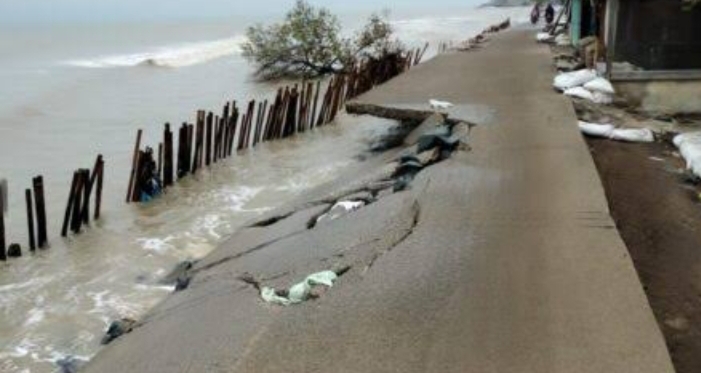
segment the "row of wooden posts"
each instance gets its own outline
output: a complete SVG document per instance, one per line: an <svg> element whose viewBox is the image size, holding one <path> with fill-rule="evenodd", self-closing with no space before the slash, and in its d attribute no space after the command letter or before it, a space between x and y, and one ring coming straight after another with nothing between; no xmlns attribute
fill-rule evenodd
<svg viewBox="0 0 701 373"><path fill-rule="evenodd" d="M43 177L40 175L32 179L32 188L25 189L25 197L29 238L29 248L32 252L39 248L46 248L48 245L47 228ZM7 190L0 188L0 261L6 261L8 257L20 257L22 253L20 244L13 243L8 246L6 241L5 232L4 211L6 210Z"/></svg>
<svg viewBox="0 0 701 373"><path fill-rule="evenodd" d="M211 164L230 157L234 151L241 151L255 146L260 143L284 138L332 123L347 100L352 99L376 86L409 69L420 62L429 44L422 49L417 49L405 54L389 54L381 59L367 59L356 64L349 73L334 75L323 90L321 81L303 83L278 89L275 99L261 101L251 100L243 108L239 108L236 101L227 102L219 113L208 112L201 110L197 112L195 124L182 123L178 131L177 155L175 151L173 131L169 122L164 125L163 140L159 143L157 155L151 147L142 148L143 131L139 129L137 133L126 197L126 202L145 202L160 191L173 185L176 178L181 179Z"/></svg>
<svg viewBox="0 0 701 373"><path fill-rule="evenodd" d="M83 225L89 224L90 218L90 201L94 190L95 197L94 220L99 219L100 215L104 169L104 163L102 155L98 155L92 173L87 169L78 169L74 173L61 232L61 237L67 237L69 225L72 232L78 234ZM28 247L31 252L41 249L45 249L49 247L43 176L39 175L32 179L32 188L25 189L25 199L27 216L28 238ZM21 245L17 243L7 244L4 216L7 208L7 191L4 182L0 187L0 261L6 261L8 257L22 257Z"/></svg>

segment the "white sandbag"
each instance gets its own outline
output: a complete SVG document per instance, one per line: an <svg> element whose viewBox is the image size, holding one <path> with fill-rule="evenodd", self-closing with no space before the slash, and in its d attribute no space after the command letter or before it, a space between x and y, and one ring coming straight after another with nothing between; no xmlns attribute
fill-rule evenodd
<svg viewBox="0 0 701 373"><path fill-rule="evenodd" d="M697 176L701 177L701 132L693 132L677 135L673 140L674 144L678 147L681 155L685 160L687 169Z"/></svg>
<svg viewBox="0 0 701 373"><path fill-rule="evenodd" d="M554 78L554 85L558 90L563 91L572 88L576 87L581 86L597 78L596 70L587 69L577 70L577 71L562 73L558 75Z"/></svg>
<svg viewBox="0 0 701 373"><path fill-rule="evenodd" d="M612 95L603 92L599 92L595 91L591 92L592 96L592 100L594 103L606 105L613 103L613 99Z"/></svg>
<svg viewBox="0 0 701 373"><path fill-rule="evenodd" d="M545 43L553 41L554 37L547 32L541 32L537 34L536 35L536 41L538 42Z"/></svg>
<svg viewBox="0 0 701 373"><path fill-rule="evenodd" d="M594 101L594 97L592 93L588 90L582 87L573 87L575 88L570 88L564 91L564 95L571 97L576 97L584 99L591 101Z"/></svg>
<svg viewBox="0 0 701 373"><path fill-rule="evenodd" d="M612 124L604 124L590 123L582 121L579 121L579 127L581 132L587 135L597 137L609 138L614 130L615 128Z"/></svg>
<svg viewBox="0 0 701 373"><path fill-rule="evenodd" d="M654 142L654 135L652 131L646 128L636 129L627 129L623 128L619 129L610 124L599 124L580 121L579 126L581 132L589 136L605 138L619 141L634 142Z"/></svg>
<svg viewBox="0 0 701 373"><path fill-rule="evenodd" d="M654 134L650 129L644 128L638 129L614 129L609 137L610 139L614 140L630 142L648 143L654 141Z"/></svg>
<svg viewBox="0 0 701 373"><path fill-rule="evenodd" d="M600 92L605 93L611 95L615 94L615 90L612 84L606 79L602 77L598 77L584 84L584 88L590 91L595 92Z"/></svg>

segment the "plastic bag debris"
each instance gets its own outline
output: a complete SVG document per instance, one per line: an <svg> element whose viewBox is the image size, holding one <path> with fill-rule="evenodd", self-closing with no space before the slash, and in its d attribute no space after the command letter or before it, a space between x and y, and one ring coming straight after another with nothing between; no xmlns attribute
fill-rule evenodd
<svg viewBox="0 0 701 373"><path fill-rule="evenodd" d="M564 95L572 97L575 97L585 99L590 101L594 101L594 97L592 93L588 90L582 87L573 87L575 88L570 88L564 91Z"/></svg>
<svg viewBox="0 0 701 373"><path fill-rule="evenodd" d="M541 32L537 34L536 35L536 41L539 42L544 42L542 43L550 42L554 40L554 37L547 32Z"/></svg>
<svg viewBox="0 0 701 373"><path fill-rule="evenodd" d="M359 209L365 205L365 202L361 201L339 201L331 207L328 212L322 215L317 218L317 223L324 221L328 221L336 219L347 213L352 212Z"/></svg>
<svg viewBox="0 0 701 373"><path fill-rule="evenodd" d="M430 99L429 102L431 108L435 110L447 109L452 107L454 106L453 104L449 102L432 99Z"/></svg>
<svg viewBox="0 0 701 373"><path fill-rule="evenodd" d="M630 142L654 142L654 135L652 131L646 128L636 129L618 129L609 124L599 124L580 121L579 126L581 132L589 136L606 138L614 140Z"/></svg>
<svg viewBox="0 0 701 373"><path fill-rule="evenodd" d="M261 290L261 298L268 303L286 306L301 303L309 299L310 293L314 286L321 286L332 287L338 276L334 271L322 271L310 275L305 278L305 280L290 287L285 296L278 292L274 289L269 287L263 287Z"/></svg>
<svg viewBox="0 0 701 373"><path fill-rule="evenodd" d="M674 137L673 142L686 162L686 168L696 176L701 177L701 132L691 132L689 133L681 134Z"/></svg>
<svg viewBox="0 0 701 373"><path fill-rule="evenodd" d="M570 72L562 73L558 75L554 78L554 87L561 91L564 91L570 88L581 86L597 78L596 70L586 69Z"/></svg>
<svg viewBox="0 0 701 373"><path fill-rule="evenodd" d="M615 94L615 90L612 84L606 79L601 77L598 77L584 84L584 88L592 92L599 92L611 95Z"/></svg>

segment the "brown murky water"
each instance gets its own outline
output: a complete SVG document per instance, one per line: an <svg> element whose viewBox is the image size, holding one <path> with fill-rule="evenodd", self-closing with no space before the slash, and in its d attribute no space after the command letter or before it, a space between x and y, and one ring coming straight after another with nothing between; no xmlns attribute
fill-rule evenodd
<svg viewBox="0 0 701 373"><path fill-rule="evenodd" d="M174 289L158 283L159 279L182 260L200 258L211 251L244 222L312 187L331 180L359 160L356 156L366 152L371 141L393 126L394 122L365 117L340 116L336 124L283 141L267 143L216 165L180 182L163 197L144 205L126 205L123 201L125 167L113 165L106 174L105 200L103 218L79 235L63 239L56 234L62 213L62 193L47 195L51 248L0 265L0 305L3 315L0 332L6 343L0 353L0 371L51 371L56 360L66 356L88 359L98 349L101 336L111 320L122 317L137 318ZM23 210L11 209L10 236L15 239L23 221ZM46 189L68 191L52 179ZM21 197L16 193L11 199Z"/></svg>

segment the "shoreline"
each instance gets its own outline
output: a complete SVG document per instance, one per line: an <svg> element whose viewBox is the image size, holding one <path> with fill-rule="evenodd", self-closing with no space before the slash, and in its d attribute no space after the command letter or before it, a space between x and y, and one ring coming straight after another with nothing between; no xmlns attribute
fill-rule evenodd
<svg viewBox="0 0 701 373"><path fill-rule="evenodd" d="M358 102L393 107L422 106L432 97L456 103L449 116L457 119L447 136L458 136L455 148L417 155L426 159L405 190L393 190L414 164L394 161L402 151L418 152L411 143L368 159L355 171L248 225L188 271L192 275L188 288L169 297L140 322L139 326L101 351L85 368L84 372L209 371L376 371L548 371L593 372L604 371L673 372L670 359L631 261L609 215L600 180L578 130L573 107L550 88L552 76L549 50L534 44L531 31L517 30L494 37L486 47L472 52L443 54L358 98ZM313 300L286 308L263 303L248 278L280 290L312 273L341 265L351 267L336 283ZM317 224L318 217L343 198L372 201L363 208L326 223ZM417 128L421 135L436 129L436 121L428 120Z"/></svg>

